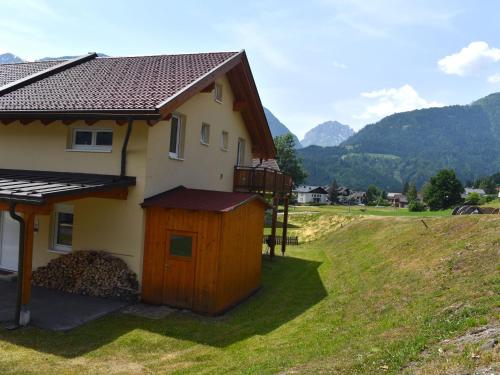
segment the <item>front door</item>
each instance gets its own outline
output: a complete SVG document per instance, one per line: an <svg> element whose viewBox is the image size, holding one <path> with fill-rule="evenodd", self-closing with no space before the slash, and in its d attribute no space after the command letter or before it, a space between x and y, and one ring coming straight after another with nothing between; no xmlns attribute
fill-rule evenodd
<svg viewBox="0 0 500 375"><path fill-rule="evenodd" d="M167 237L165 266L163 300L164 304L181 308L191 308L193 301L195 273L196 246L197 242L196 233L179 231L167 231Z"/></svg>
<svg viewBox="0 0 500 375"><path fill-rule="evenodd" d="M18 267L19 245L19 223L11 218L7 212L0 212L0 269L13 271L17 271Z"/></svg>

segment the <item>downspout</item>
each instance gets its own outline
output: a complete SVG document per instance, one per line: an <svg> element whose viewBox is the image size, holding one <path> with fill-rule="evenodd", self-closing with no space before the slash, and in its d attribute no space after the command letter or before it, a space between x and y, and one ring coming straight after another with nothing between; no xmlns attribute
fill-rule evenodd
<svg viewBox="0 0 500 375"><path fill-rule="evenodd" d="M15 213L16 203L14 202L9 205L9 213L11 218L19 223L19 257L18 264L17 287L17 294L16 307L14 321L17 327L21 326L25 326L29 323L30 317L29 309L22 305L23 278L24 270L25 242L25 221L23 217Z"/></svg>
<svg viewBox="0 0 500 375"><path fill-rule="evenodd" d="M132 128L133 119L129 117L128 122L127 129L124 141L122 146L121 157L121 164L120 177L125 177L126 175L127 154L127 150Z"/></svg>

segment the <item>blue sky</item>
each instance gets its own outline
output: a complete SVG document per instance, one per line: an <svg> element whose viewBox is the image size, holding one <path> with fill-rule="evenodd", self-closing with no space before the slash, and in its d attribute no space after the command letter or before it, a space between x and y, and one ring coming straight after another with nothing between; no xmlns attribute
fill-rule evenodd
<svg viewBox="0 0 500 375"><path fill-rule="evenodd" d="M0 52L11 52L25 59L36 59L46 56L77 55L93 50L116 56L246 49L263 103L294 132L301 138L308 129L325 120L338 120L358 129L391 113L418 108L452 104L466 104L489 93L500 91L500 2L492 0L472 1L403 1L375 0L353 1L329 0L295 1L135 1L101 1L0 0Z"/></svg>

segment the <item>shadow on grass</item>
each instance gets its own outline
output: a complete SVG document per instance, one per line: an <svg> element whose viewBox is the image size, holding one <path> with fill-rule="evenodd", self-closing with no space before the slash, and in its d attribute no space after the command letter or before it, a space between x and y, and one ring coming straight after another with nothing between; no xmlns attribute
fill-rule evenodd
<svg viewBox="0 0 500 375"><path fill-rule="evenodd" d="M326 297L327 293L318 273L319 262L290 257L277 257L272 260L264 256L263 265L263 287L258 293L221 317L211 318L185 313L175 313L161 320L153 320L117 313L87 324L79 328L65 333L45 331L32 328L14 331L0 330L0 340L39 351L69 358L73 358L93 351L113 342L130 332L139 330L159 335L165 338L183 340L215 347L224 347L257 335L264 335L280 327L303 313ZM126 350L135 351L147 350L154 344L148 341L147 335L135 335L115 345L126 345Z"/></svg>

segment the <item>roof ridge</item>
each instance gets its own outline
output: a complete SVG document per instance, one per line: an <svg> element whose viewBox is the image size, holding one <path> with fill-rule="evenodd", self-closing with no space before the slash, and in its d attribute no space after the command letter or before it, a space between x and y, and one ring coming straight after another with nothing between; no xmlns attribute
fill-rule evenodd
<svg viewBox="0 0 500 375"><path fill-rule="evenodd" d="M208 52L191 52L177 53L163 54L165 53L157 54L140 55L126 56L98 56L99 59L109 59L132 58L138 58L151 57L174 56L180 56L195 55L218 54L237 54L242 51L212 51Z"/></svg>
<svg viewBox="0 0 500 375"><path fill-rule="evenodd" d="M8 93L52 75L70 68L95 58L97 57L97 54L94 52L79 57L74 59L62 61L61 64L58 64L43 70L22 78L16 81L12 82L0 87L0 97Z"/></svg>

